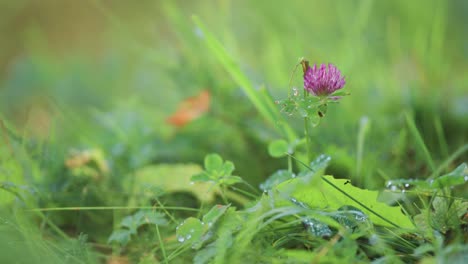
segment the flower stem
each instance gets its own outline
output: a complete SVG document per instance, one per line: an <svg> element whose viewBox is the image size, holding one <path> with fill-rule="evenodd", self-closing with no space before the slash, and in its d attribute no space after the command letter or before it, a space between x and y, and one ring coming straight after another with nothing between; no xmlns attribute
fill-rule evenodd
<svg viewBox="0 0 468 264"><path fill-rule="evenodd" d="M309 125L310 121L308 116L307 116L305 117L304 118L304 136L306 140L307 161L307 165L308 163L309 165L312 160L312 156L310 140L309 131ZM304 100L309 94L305 89L304 92Z"/></svg>

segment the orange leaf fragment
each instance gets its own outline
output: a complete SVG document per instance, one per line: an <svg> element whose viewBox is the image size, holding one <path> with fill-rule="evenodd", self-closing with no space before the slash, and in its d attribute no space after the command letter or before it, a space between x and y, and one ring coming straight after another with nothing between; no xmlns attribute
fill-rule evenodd
<svg viewBox="0 0 468 264"><path fill-rule="evenodd" d="M177 109L175 113L168 117L166 121L170 124L176 127L182 127L187 124L198 118L208 111L210 107L211 96L208 90L202 90L198 95L188 98L184 100L179 104Z"/></svg>

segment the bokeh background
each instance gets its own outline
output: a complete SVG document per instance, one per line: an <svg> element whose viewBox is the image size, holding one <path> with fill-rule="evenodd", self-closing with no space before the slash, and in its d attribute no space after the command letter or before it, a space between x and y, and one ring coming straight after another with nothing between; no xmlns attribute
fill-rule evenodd
<svg viewBox="0 0 468 264"><path fill-rule="evenodd" d="M52 140L63 143L64 150L71 148L101 148L108 156L123 158L135 169L149 163L200 162L206 153L217 152L236 163L240 175L257 184L276 168L284 165L282 161L269 159L265 147L267 142L280 137L272 125L264 121L203 41L203 35L191 19L195 14L220 41L255 87L265 86L275 99L286 97L291 71L301 56L314 63L331 62L338 66L347 78L346 88L353 94L331 109L322 125L313 131L315 154L326 153L334 157L330 172L359 179L394 177L422 177L427 171L426 165L413 148L417 148L406 126L404 113L411 112L433 158L442 161L466 142L468 133L468 31L466 15L468 7L467 1L371 1L292 1L288 2L254 1L108 1L19 1L2 1L0 57L0 107L3 118L9 120L21 131L40 141ZM206 114L181 128L167 123L181 101L206 90L211 94L211 104ZM366 128L362 167L356 164L358 131ZM300 87L300 74L296 74L293 84Z"/></svg>
<svg viewBox="0 0 468 264"><path fill-rule="evenodd" d="M1 167L0 181L35 190L35 207L142 205L140 191L133 187L143 169L149 178L158 173L158 182L167 190L186 184L191 174L199 170L206 154L215 152L236 164L236 173L256 187L276 170L287 167L287 160L270 158L267 151L268 142L281 138L277 123L266 121L206 43L206 34L214 34L252 87L269 91L272 101L287 97L292 71L302 56L312 63L334 63L347 78L346 88L351 94L332 106L319 126L312 131L314 155L327 154L333 159L326 172L337 177L351 179L356 186L381 190L389 178L426 178L444 163L441 173L448 172L467 159L468 121L468 0L433 0L249 1L245 0L191 1L24 0L5 0L0 3L0 152ZM90 234L89 241L104 244L112 230L112 218L121 219L125 214L82 211L47 215L63 231L76 237L81 233ZM298 133L302 133L302 119L287 118ZM10 193L1 192L1 205L10 205L13 199ZM1 240L10 255L21 256L6 240ZM301 73L295 73L292 85L301 88ZM193 16L197 16L209 32L204 32L194 23ZM29 255L47 254L42 243ZM22 241L27 244L32 234L24 231ZM13 238L21 229L8 229ZM3 184L2 189L13 190L12 186Z"/></svg>

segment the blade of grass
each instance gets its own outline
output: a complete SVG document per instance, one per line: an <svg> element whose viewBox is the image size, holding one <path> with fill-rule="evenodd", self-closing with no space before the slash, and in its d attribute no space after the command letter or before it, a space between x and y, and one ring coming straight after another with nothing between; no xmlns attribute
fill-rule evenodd
<svg viewBox="0 0 468 264"><path fill-rule="evenodd" d="M445 137L442 124L441 121L440 116L436 116L434 120L434 124L438 139L441 151L444 158L449 156L448 145L446 139L445 141Z"/></svg>
<svg viewBox="0 0 468 264"><path fill-rule="evenodd" d="M253 86L246 76L242 72L232 56L227 53L223 46L210 31L209 32L205 26L197 16L193 16L194 24L202 31L203 37L209 49L216 57L233 79L243 90L247 96L262 116L271 124L276 125L282 118L278 110L271 112L268 106L262 98L257 90ZM292 128L285 129L280 127L280 129L283 134L289 141L293 141L296 137L292 132ZM282 127L289 127L285 122Z"/></svg>
<svg viewBox="0 0 468 264"><path fill-rule="evenodd" d="M361 173L362 163L362 159L363 155L365 138L370 128L370 122L368 117L365 116L361 118L359 128L357 143L356 166L356 177L359 177Z"/></svg>
<svg viewBox="0 0 468 264"><path fill-rule="evenodd" d="M447 159L432 173L428 179L433 179L439 175L440 175L442 171L450 165L454 160L467 151L468 151L468 144L465 144L456 151Z"/></svg>
<svg viewBox="0 0 468 264"><path fill-rule="evenodd" d="M427 163L432 171L434 172L436 169L433 159L418 129L411 114L408 112L405 113L406 122L409 128L410 132L413 136L416 141L417 145L419 146L423 153Z"/></svg>

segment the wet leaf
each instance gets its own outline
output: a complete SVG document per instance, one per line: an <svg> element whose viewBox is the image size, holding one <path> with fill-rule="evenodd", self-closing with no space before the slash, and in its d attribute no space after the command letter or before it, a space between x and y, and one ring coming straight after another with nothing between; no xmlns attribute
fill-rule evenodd
<svg viewBox="0 0 468 264"><path fill-rule="evenodd" d="M226 206L220 205L216 205L210 209L210 211L203 216L202 220L208 228L212 226L226 211L229 207L231 205L224 205Z"/></svg>
<svg viewBox="0 0 468 264"><path fill-rule="evenodd" d="M287 170L279 170L275 172L275 173L268 177L268 178L264 183L260 184L260 188L264 191L267 191L271 189L278 184L283 182L289 179L293 178L293 173Z"/></svg>
<svg viewBox="0 0 468 264"><path fill-rule="evenodd" d="M328 225L325 224L319 221L312 218L305 218L302 222L308 232L314 236L324 238L331 237L333 233L332 232Z"/></svg>
<svg viewBox="0 0 468 264"><path fill-rule="evenodd" d="M177 227L176 234L177 240L181 243L187 243L192 245L200 240L204 232L204 228L202 222L198 219L191 217L189 218L188 218L181 224Z"/></svg>
<svg viewBox="0 0 468 264"><path fill-rule="evenodd" d="M396 191L404 191L416 188L420 190L433 190L442 188L447 187L451 187L464 184L468 182L468 166L466 163L462 163L453 171L449 173L432 180L426 180L404 179L391 180L386 183L387 190Z"/></svg>
<svg viewBox="0 0 468 264"><path fill-rule="evenodd" d="M291 184L295 188L290 195L291 196L305 203L312 208L318 208L337 209L345 205L351 205L366 213L374 224L393 227L393 225L377 216L367 209L363 207L342 193L323 181L312 181L306 184L302 179L296 178L278 185L277 189L280 191L290 189ZM335 179L331 176L324 176L324 178L340 188L343 191L362 203L366 206L402 228L414 228L413 224L407 216L403 214L399 206L390 206L377 201L378 192L357 188L343 179Z"/></svg>
<svg viewBox="0 0 468 264"><path fill-rule="evenodd" d="M310 166L309 166L314 173L325 169L329 164L331 160L331 157L327 155L323 154L320 154L315 160L310 163Z"/></svg>

